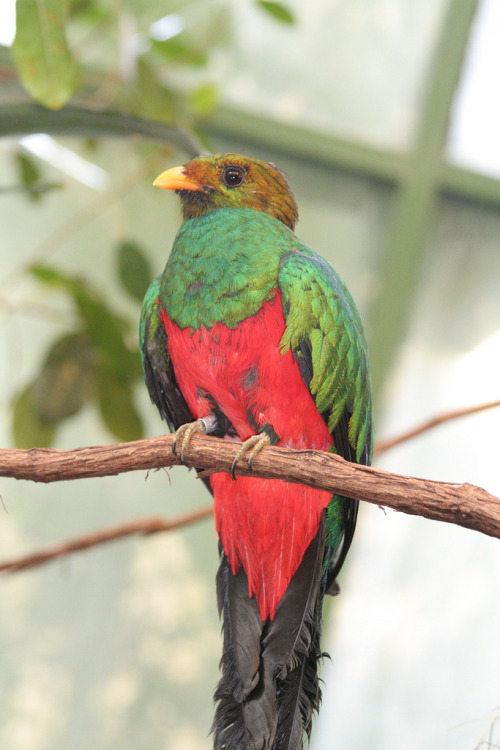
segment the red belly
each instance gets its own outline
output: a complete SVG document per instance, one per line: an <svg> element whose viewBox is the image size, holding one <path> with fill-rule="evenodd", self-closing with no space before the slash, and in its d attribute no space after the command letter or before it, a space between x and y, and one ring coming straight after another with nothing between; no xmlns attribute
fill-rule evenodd
<svg viewBox="0 0 500 750"><path fill-rule="evenodd" d="M256 315L243 321L235 330L221 324L195 331L180 328L162 312L162 318L168 337L168 346L178 384L194 417L207 416L211 405L205 394L210 395L235 428L241 440L248 439L261 426L271 424L279 439L279 445L327 450L332 444L332 439L301 376L299 368L290 351L280 354L279 345L285 326L280 292L273 300L265 303ZM318 527L322 511L331 499L330 493L276 480L240 477L235 481L226 473L216 473L210 479L213 491L216 528L234 573L243 565L249 581L249 593L256 596L263 619L273 614Z"/></svg>

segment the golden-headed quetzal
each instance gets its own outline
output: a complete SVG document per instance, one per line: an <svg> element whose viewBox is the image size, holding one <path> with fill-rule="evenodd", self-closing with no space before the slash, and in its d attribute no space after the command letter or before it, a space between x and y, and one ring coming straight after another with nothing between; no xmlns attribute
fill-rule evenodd
<svg viewBox="0 0 500 750"><path fill-rule="evenodd" d="M255 454L265 443L335 452L350 461L369 464L372 446L371 388L365 334L352 298L334 269L320 256L299 241L293 232L298 210L284 173L272 164L234 154L197 157L183 167L168 170L158 177L154 185L176 191L181 200L184 221L177 235L164 272L151 285L144 300L140 332L144 374L151 398L184 448L195 430L244 441L238 460ZM221 558L217 579L218 606L223 619L224 641L221 678L215 693L214 746L217 750L299 750L321 698L317 674L323 596L336 590L335 580L351 543L357 518L357 501L283 481L214 473L206 480L213 495Z"/></svg>

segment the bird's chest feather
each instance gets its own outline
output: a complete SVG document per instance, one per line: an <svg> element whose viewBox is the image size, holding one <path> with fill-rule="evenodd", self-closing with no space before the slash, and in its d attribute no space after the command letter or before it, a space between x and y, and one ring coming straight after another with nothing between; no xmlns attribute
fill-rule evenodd
<svg viewBox="0 0 500 750"><path fill-rule="evenodd" d="M162 319L167 333L169 350L178 384L194 417L203 417L209 413L214 401L234 427L240 439L244 440L266 425L271 425L279 443L299 448L303 447L325 449L331 444L331 437L301 376L299 368L290 351L282 355L279 346L285 327L279 290L270 301L263 304L257 314L242 321L233 329L221 323L197 330L182 329L163 312Z"/></svg>
<svg viewBox="0 0 500 750"><path fill-rule="evenodd" d="M265 301L273 297L277 281L280 258L291 249L290 231L277 222L256 211L244 209L240 210L220 210L193 221L186 221L179 231L161 281L160 297L167 315L182 328L200 329L204 327L210 329L217 323L222 322L229 328L234 329L243 321L257 313Z"/></svg>
<svg viewBox="0 0 500 750"><path fill-rule="evenodd" d="M169 350L178 384L195 418L207 416L215 403L233 425L240 439L244 440L264 427L273 431L279 444L299 448L329 449L332 440L308 390L290 351L282 355L278 347L286 325L279 290L256 314L242 321L234 329L220 323L198 330L182 329L163 311L162 320L167 333ZM243 564L249 580L251 592L257 596L263 618L272 615L318 526L321 513L331 497L328 493L280 481L238 477L235 482L228 474L215 474L210 478L214 496L217 529L234 572Z"/></svg>

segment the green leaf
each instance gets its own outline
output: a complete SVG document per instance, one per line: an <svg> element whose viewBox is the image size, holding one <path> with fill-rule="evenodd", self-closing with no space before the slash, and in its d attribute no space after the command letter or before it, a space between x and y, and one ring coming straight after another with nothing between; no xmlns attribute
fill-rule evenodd
<svg viewBox="0 0 500 750"><path fill-rule="evenodd" d="M144 118L148 118L163 122L170 122L175 118L179 105L179 97L166 87L159 79L155 69L144 57L139 57L137 65L137 73L134 84L128 92L127 102L132 111Z"/></svg>
<svg viewBox="0 0 500 750"><path fill-rule="evenodd" d="M276 20L283 23L291 25L295 23L295 18L289 8L281 3L268 0L256 0L256 4Z"/></svg>
<svg viewBox="0 0 500 750"><path fill-rule="evenodd" d="M217 86L213 84L205 84L195 89L191 94L189 98L189 102L193 113L196 117L205 118L211 115L219 103L219 91Z"/></svg>
<svg viewBox="0 0 500 750"><path fill-rule="evenodd" d="M56 284L62 281L62 275L57 270L52 268L48 266L40 265L33 265L30 270L33 275L40 281L44 283L51 284Z"/></svg>
<svg viewBox="0 0 500 750"><path fill-rule="evenodd" d="M39 181L41 177L41 174L35 161L19 150L15 155L20 179L25 191L30 199L35 201L40 199L42 191L38 189L40 185Z"/></svg>
<svg viewBox="0 0 500 750"><path fill-rule="evenodd" d="M50 286L58 288L71 296L78 309L93 343L100 344L111 334L121 339L123 335L129 328L127 321L122 317L113 312L90 285L83 279L66 275L50 266L34 265L31 269L32 274L40 281Z"/></svg>
<svg viewBox="0 0 500 750"><path fill-rule="evenodd" d="M129 241L125 241L118 246L118 275L123 286L132 297L141 302L143 299L152 277L152 272L147 257L138 244Z"/></svg>
<svg viewBox="0 0 500 750"><path fill-rule="evenodd" d="M133 392L130 384L110 379L105 373L101 373L98 386L99 407L101 416L106 426L115 437L122 441L127 441L139 439L143 436L143 428L141 419L133 403Z"/></svg>
<svg viewBox="0 0 500 750"><path fill-rule="evenodd" d="M29 187L41 179L41 174L35 161L21 151L18 151L15 156L20 177L21 180L24 186Z"/></svg>
<svg viewBox="0 0 500 750"><path fill-rule="evenodd" d="M53 344L46 357L39 374L32 388L32 397L36 412L41 422L55 424L76 414L91 396L94 390L95 356L87 337L81 333L73 333L64 336Z"/></svg>
<svg viewBox="0 0 500 750"><path fill-rule="evenodd" d="M78 18L93 24L97 24L111 19L113 15L112 9L99 2L93 2L93 0L69 0L69 4L68 13L71 18L78 17Z"/></svg>
<svg viewBox="0 0 500 750"><path fill-rule="evenodd" d="M33 201L38 201L45 193L63 188L63 183L55 182L42 181L42 175L35 160L32 159L22 151L18 151L15 156L20 179L22 184L29 199Z"/></svg>
<svg viewBox="0 0 500 750"><path fill-rule="evenodd" d="M162 41L152 40L152 48L163 57L174 63L186 65L199 66L203 66L207 64L208 58L208 51L202 50L190 45L178 37Z"/></svg>
<svg viewBox="0 0 500 750"><path fill-rule="evenodd" d="M125 342L125 337L130 329L129 323L122 317L116 314L84 280L74 277L66 276L55 269L47 266L40 265L31 267L32 274L42 282L66 292L72 297L80 315L82 325L95 352L99 367L105 369L112 377L131 382L142 376L138 349L132 350Z"/></svg>
<svg viewBox="0 0 500 750"><path fill-rule="evenodd" d="M52 443L54 439L56 429L54 423L45 423L38 416L34 402L32 385L21 391L14 404L13 413L13 436L16 447L24 449L35 447L49 447Z"/></svg>
<svg viewBox="0 0 500 750"><path fill-rule="evenodd" d="M76 84L76 68L67 44L65 31L66 13L66 0L16 0L16 35L12 49L12 53L20 78L28 92L39 102L52 109L60 109L71 96Z"/></svg>

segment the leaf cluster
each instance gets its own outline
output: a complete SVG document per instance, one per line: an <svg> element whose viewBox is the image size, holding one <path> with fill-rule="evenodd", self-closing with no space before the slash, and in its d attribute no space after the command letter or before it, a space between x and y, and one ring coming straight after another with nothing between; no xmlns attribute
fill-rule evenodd
<svg viewBox="0 0 500 750"><path fill-rule="evenodd" d="M136 382L142 378L139 352L131 321L114 311L110 304L86 280L65 274L44 264L31 267L31 272L38 281L50 289L61 292L70 299L75 311L75 325L52 343L33 379L16 397L13 406L13 433L17 447L49 446L53 443L60 425L78 413L88 404L95 404L104 424L117 439L125 441L141 438L143 431L142 419L134 404L133 391ZM117 265L118 277L125 291L138 302L142 301L151 274L148 261L142 249L135 243L128 241L120 244L117 250Z"/></svg>
<svg viewBox="0 0 500 750"><path fill-rule="evenodd" d="M0 64L5 79L14 82L0 106L0 135L16 136L32 132L80 136L89 140L101 136L138 134L172 143L192 154L199 150L199 142L190 135L198 119L207 119L219 104L219 87L210 79L209 65L216 50L232 42L232 0L126 0L119 4L101 0L16 0L16 35L11 51L0 47ZM75 324L53 341L29 384L14 398L13 431L17 447L48 446L54 442L59 427L90 404L96 406L105 425L119 440L134 440L142 435L142 421L134 403L133 393L136 381L142 379L138 349L134 332L139 316L132 322L116 311L113 298L100 294L89 281L68 275L52 266L33 266L30 272L46 289L67 296L73 308ZM42 162L32 158L24 147L13 153L18 177L17 184L0 186L0 193L22 192L33 203L39 202L46 193L66 186L45 176ZM136 300L140 301L152 277L144 251L134 242L123 242L117 250L117 271L123 289ZM251 0L256 13L263 13L273 22L290 25L294 17L283 3ZM27 96L43 106L24 105Z"/></svg>
<svg viewBox="0 0 500 750"><path fill-rule="evenodd" d="M16 35L12 50L12 57L20 82L31 96L46 107L58 110L75 97L95 107L110 107L162 121L192 123L194 118L208 116L217 105L219 97L217 86L203 75L191 76L188 92L182 84L183 77L193 71L204 72L215 49L230 42L232 34L232 12L230 0L181 0L165 3L130 0L124 5L97 0L16 0ZM293 14L283 3L264 0L254 0L254 7L275 21L288 25L294 22Z"/></svg>

